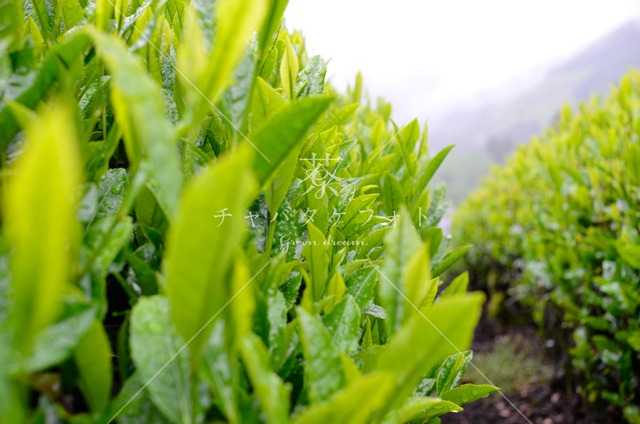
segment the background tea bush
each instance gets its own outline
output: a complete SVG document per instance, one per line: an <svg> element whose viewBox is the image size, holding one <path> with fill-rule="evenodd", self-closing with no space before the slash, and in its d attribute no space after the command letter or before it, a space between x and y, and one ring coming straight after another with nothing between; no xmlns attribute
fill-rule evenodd
<svg viewBox="0 0 640 424"><path fill-rule="evenodd" d="M480 294L466 294L467 274L458 275L443 292L439 276L469 249L452 247L437 225L445 211L444 188L429 190L427 184L450 149L429 157L426 134L415 121L400 129L390 119L391 107L381 100L373 107L363 93L361 77L344 96L325 83L326 63L320 56L308 57L300 34L287 32L280 24L287 1L109 1L22 2L9 0L0 3L1 62L0 145L2 153L2 229L0 263L0 416L7 422L131 423L252 422L439 422L437 417L496 390L488 385L458 385L472 356L468 348L483 300Z"/></svg>
<svg viewBox="0 0 640 424"><path fill-rule="evenodd" d="M558 351L570 354L567 364L568 370L577 376L577 389L591 401L604 401L616 405L629 422L639 422L640 329L638 320L640 268L639 208L640 156L640 74L633 70L605 100L595 98L574 112L565 108L556 126L518 150L503 168L494 168L479 190L472 195L456 213L454 224L457 239L473 243L476 247L468 256L468 261L480 281L497 281L499 275L507 273L512 293L530 307L535 319L555 342Z"/></svg>

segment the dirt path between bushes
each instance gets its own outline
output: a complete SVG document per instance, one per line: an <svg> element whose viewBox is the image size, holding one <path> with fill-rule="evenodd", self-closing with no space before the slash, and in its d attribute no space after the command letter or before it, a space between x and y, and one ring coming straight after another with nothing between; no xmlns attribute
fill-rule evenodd
<svg viewBox="0 0 640 424"><path fill-rule="evenodd" d="M448 414L442 417L442 424L525 424L529 422L536 424L621 424L608 416L596 418L593 412L587 412L579 397L567 389L563 379L559 377L549 356L543 340L539 337L535 328L531 325L511 326L500 325L484 317L476 330L472 347L474 354L474 363L494 384L503 388L503 393L514 406L510 405L499 393L494 393L490 397L476 401L465 406L463 412L456 414ZM469 369L464 381L479 384L489 384L476 371ZM516 409L524 415L526 420Z"/></svg>

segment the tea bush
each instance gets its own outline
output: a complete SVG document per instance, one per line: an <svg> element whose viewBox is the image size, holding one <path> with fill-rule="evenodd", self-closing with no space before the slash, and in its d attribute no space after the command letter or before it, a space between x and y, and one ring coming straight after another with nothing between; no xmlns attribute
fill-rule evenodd
<svg viewBox="0 0 640 424"><path fill-rule="evenodd" d="M3 196L0 265L0 418L7 423L207 423L439 422L438 417L496 389L488 385L458 385L472 356L467 349L480 313L482 294L466 294L466 273L441 290L439 276L469 249L452 247L437 225L445 210L444 189L428 190L427 185L449 149L429 157L426 134L415 121L400 129L390 120L391 107L381 100L374 107L364 95L360 76L344 96L325 83L326 63L320 56L308 57L300 34L282 29L283 0L155 1L74 0L59 2L3 0L0 11L0 142Z"/></svg>
<svg viewBox="0 0 640 424"><path fill-rule="evenodd" d="M478 246L467 256L471 267L482 277L507 271L520 277L511 282L512 292L530 307L536 320L555 341L560 350L571 354L570 369L579 377L578 388L590 401L605 401L616 405L629 422L640 422L640 322L638 318L640 302L640 233L640 74L635 70L627 75L605 100L595 98L574 112L566 107L557 125L519 149L503 168L494 168L479 190L473 194L457 212L454 221L455 236Z"/></svg>

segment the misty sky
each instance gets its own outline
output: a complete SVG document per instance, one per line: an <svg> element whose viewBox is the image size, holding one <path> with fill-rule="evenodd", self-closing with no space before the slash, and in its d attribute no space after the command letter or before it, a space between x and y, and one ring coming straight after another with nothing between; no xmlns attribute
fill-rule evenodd
<svg viewBox="0 0 640 424"><path fill-rule="evenodd" d="M289 29L301 29L311 52L331 59L328 76L337 87L345 88L359 70L363 72L366 86L373 96L382 96L393 102L396 119L403 124L413 117L421 118L434 117L456 105L480 101L486 92L495 93L498 88L524 86L543 76L546 69L565 59L622 24L640 16L640 2L628 0L593 1L589 0L393 0L291 0L285 16Z"/></svg>

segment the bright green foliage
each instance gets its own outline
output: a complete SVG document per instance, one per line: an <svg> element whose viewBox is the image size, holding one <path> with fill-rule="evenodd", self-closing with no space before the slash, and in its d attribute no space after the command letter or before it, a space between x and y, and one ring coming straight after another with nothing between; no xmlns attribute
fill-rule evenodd
<svg viewBox="0 0 640 424"><path fill-rule="evenodd" d="M184 348L184 341L179 336L170 322L169 304L166 298L158 296L143 297L133 309L131 316L130 341L131 357L136 366L138 378L148 383L147 389L149 396L170 421L175 423L190 422L192 414L190 375L188 369L187 352Z"/></svg>
<svg viewBox="0 0 640 424"><path fill-rule="evenodd" d="M159 205L165 214L172 217L179 195L182 176L179 171L178 159L173 152L176 140L175 131L170 122L164 119L164 108L162 96L153 80L138 57L129 55L125 46L121 41L91 28L88 32L93 38L98 56L102 59L107 70L110 74L110 95L115 121L122 131L124 144L131 169L135 170L143 157L147 157L150 171L149 177L155 178L158 186L155 190Z"/></svg>
<svg viewBox="0 0 640 424"><path fill-rule="evenodd" d="M479 279L495 280L496 273L503 272L517 277L510 283L517 296L532 308L534 317L556 342L560 350L571 353L571 368L579 377L579 389L591 400L600 399L617 405L629 421L638 423L640 343L640 322L637 315L640 302L640 237L639 229L640 175L640 74L633 70L604 101L596 98L575 112L565 108L557 125L518 150L503 168L495 168L479 190L458 210L454 222L457 239L472 242L476 247L468 258Z"/></svg>
<svg viewBox="0 0 640 424"><path fill-rule="evenodd" d="M229 276L233 263L233 256L238 254L245 236L244 211L258 190L250 169L252 158L249 154L235 154L221 159L217 166L206 168L194 178L182 198L179 211L167 237L168 246L164 260L165 291L171 306L171 314L176 327L185 341L196 338L189 344L193 354L197 354L207 337L212 318L233 295ZM224 211L224 222L218 225L202 225L203 222L212 221L212 211ZM253 153L244 148L242 153ZM202 299L210 299L207 303Z"/></svg>
<svg viewBox="0 0 640 424"><path fill-rule="evenodd" d="M97 1L21 2L0 0L0 143L3 192L0 262L0 418L9 422L130 423L199 423L430 422L495 388L456 388L471 356L466 352L481 309L481 295L466 295L466 277L457 278L445 298L438 297L439 277L461 254L436 227L446 207L443 187L432 191L426 186L449 149L429 159L426 136L416 121L400 129L390 120L390 106L381 101L374 107L362 94L362 78L344 96L324 82L328 64L320 57L308 57L301 35L280 28L286 0Z"/></svg>
<svg viewBox="0 0 640 424"><path fill-rule="evenodd" d="M67 289L66 284L72 272L72 264L76 259L79 234L74 216L74 192L79 182L79 168L77 148L74 131L70 124L71 117L64 105L58 104L51 110L44 110L39 116L26 123L25 150L11 169L12 173L5 191L3 220L7 242L13 249L10 262L14 307L22 313L11 315L15 343L23 353L28 353L35 334L52 324L62 307L61 300Z"/></svg>
<svg viewBox="0 0 640 424"><path fill-rule="evenodd" d="M92 411L100 411L104 410L108 403L111 395L112 377L111 351L108 338L101 323L95 321L89 329L79 340L77 345L74 350L74 360L78 369L79 379L78 383L79 388Z"/></svg>

